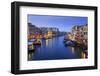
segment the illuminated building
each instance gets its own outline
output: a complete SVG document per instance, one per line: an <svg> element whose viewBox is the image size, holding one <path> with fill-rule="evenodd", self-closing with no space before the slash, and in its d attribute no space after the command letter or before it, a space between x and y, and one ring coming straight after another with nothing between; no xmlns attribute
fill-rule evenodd
<svg viewBox="0 0 100 76"><path fill-rule="evenodd" d="M73 27L72 29L72 33L76 41L78 41L80 43L85 43L83 44L87 45L87 41L88 33L88 28L87 24L82 26L78 26L78 25Z"/></svg>

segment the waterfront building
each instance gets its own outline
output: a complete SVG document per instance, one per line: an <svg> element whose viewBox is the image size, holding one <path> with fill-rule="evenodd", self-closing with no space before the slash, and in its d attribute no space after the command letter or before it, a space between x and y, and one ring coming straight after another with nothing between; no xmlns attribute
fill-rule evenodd
<svg viewBox="0 0 100 76"><path fill-rule="evenodd" d="M41 34L42 31L37 27L34 25L30 23L28 23L28 30L29 34Z"/></svg>
<svg viewBox="0 0 100 76"><path fill-rule="evenodd" d="M59 29L54 27L40 27L41 30L43 35L45 35L46 37L49 36L47 37L51 38L58 35L59 33Z"/></svg>
<svg viewBox="0 0 100 76"><path fill-rule="evenodd" d="M43 33L47 33L48 31L53 32L59 32L59 29L58 28L50 27L40 27L40 29Z"/></svg>
<svg viewBox="0 0 100 76"><path fill-rule="evenodd" d="M33 38L37 38L35 39L40 38L44 38L42 37L51 38L57 36L60 34L59 29L54 27L37 27L31 23L28 23L28 37L29 39Z"/></svg>
<svg viewBox="0 0 100 76"><path fill-rule="evenodd" d="M28 37L31 38L40 38L41 36L42 31L37 27L34 25L30 23L28 23Z"/></svg>
<svg viewBox="0 0 100 76"><path fill-rule="evenodd" d="M80 26L82 25L77 26L79 25L77 25L72 28L73 39L74 38L78 43L85 43L83 44L87 45L87 41L88 33L88 28L87 24L85 25Z"/></svg>

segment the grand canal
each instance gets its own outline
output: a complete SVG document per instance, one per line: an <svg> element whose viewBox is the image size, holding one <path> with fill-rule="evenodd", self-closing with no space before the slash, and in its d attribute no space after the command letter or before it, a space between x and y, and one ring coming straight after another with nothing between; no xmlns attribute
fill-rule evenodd
<svg viewBox="0 0 100 76"><path fill-rule="evenodd" d="M76 47L65 46L63 42L64 38L64 36L59 36L61 37L57 37L50 39L45 39L47 40L43 39L41 40L41 44L42 42L41 46L36 46L36 50L33 52L28 52L28 60L31 60L29 61L34 60L49 60L64 59L73 59L86 58L86 52L85 54L84 50L80 49L82 48Z"/></svg>

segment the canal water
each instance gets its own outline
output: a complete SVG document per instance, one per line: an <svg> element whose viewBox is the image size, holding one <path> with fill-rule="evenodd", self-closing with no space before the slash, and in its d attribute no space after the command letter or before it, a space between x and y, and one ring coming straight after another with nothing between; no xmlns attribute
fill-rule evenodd
<svg viewBox="0 0 100 76"><path fill-rule="evenodd" d="M64 38L64 36L59 36L61 37L57 37L50 39L44 40L43 38L41 41L42 45L41 46L37 46L35 51L33 52L29 52L28 55L28 60L49 60L64 59L75 59L86 58L86 55L82 49L78 47L75 47L65 46L63 42Z"/></svg>

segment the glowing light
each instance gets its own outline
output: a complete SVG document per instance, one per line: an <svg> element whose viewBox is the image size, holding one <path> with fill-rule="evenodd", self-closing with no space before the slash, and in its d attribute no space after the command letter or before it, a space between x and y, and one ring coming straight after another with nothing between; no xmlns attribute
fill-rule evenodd
<svg viewBox="0 0 100 76"><path fill-rule="evenodd" d="M86 58L86 54L83 52L82 51L81 55L84 60Z"/></svg>
<svg viewBox="0 0 100 76"><path fill-rule="evenodd" d="M48 44L49 40L46 40L46 46L48 46Z"/></svg>
<svg viewBox="0 0 100 76"><path fill-rule="evenodd" d="M72 52L74 55L75 51L75 48L73 46L72 48Z"/></svg>

